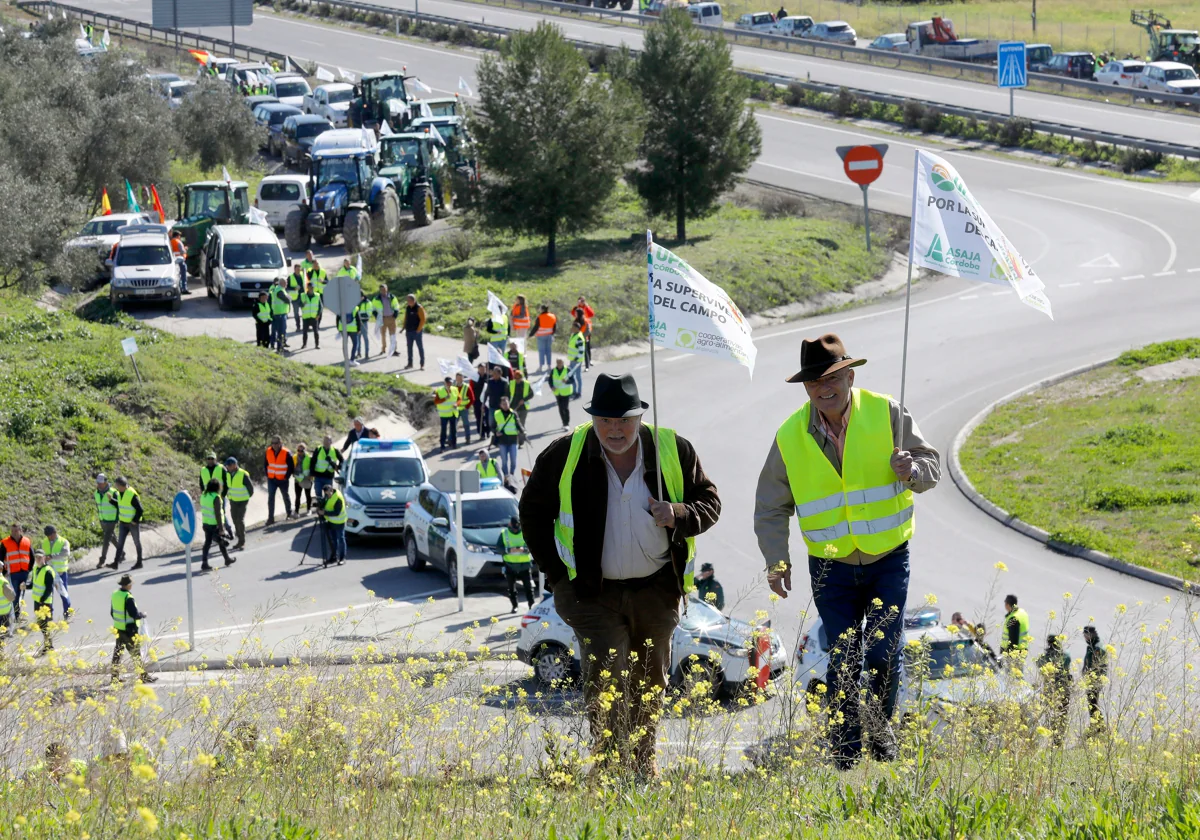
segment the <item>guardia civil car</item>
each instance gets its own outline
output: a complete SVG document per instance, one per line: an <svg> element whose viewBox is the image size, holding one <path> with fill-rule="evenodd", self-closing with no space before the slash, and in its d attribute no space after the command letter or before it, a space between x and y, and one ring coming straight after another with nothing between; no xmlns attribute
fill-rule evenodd
<svg viewBox="0 0 1200 840"><path fill-rule="evenodd" d="M463 492L462 514L464 554L463 559L464 590L484 583L495 584L503 580L503 551L501 535L513 517L518 515L517 499L512 493L500 487L498 479L482 479L480 492ZM457 535L455 528L457 497L455 493L440 491L430 483L419 488L414 500L408 504L408 515L405 526L405 547L408 566L414 571L422 571L429 565L446 573L450 590L457 593L458 559L456 547Z"/></svg>
<svg viewBox="0 0 1200 840"><path fill-rule="evenodd" d="M348 519L345 528L348 537L399 537L405 532L407 505L427 479L428 472L419 448L411 439L392 440L362 439L353 444L336 479L345 499Z"/></svg>

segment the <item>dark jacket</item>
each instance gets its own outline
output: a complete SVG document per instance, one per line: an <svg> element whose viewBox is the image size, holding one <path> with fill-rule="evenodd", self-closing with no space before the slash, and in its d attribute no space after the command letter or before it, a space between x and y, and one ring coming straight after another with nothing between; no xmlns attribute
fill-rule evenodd
<svg viewBox="0 0 1200 840"><path fill-rule="evenodd" d="M577 571L575 590L580 599L596 598L602 587L601 558L606 518L608 481L602 448L594 432L589 430L583 453L572 478L572 500L575 523L574 546ZM551 585L566 576L567 570L558 555L554 540L554 522L559 512L558 484L570 450L571 436L567 435L552 443L538 458L520 502L521 525L532 557ZM683 594L682 578L687 558L686 538L695 536L709 529L718 519L721 507L716 487L706 476L691 444L685 438L677 436L679 454L684 480L684 502L673 504L677 527L668 531L671 560L679 593ZM640 434L646 471L644 476L653 496L658 491L653 443L650 430L643 425Z"/></svg>
<svg viewBox="0 0 1200 840"><path fill-rule="evenodd" d="M340 453L343 453L356 442L361 439L366 439L369 433L368 428L364 425L361 432L355 430L352 426L348 433L347 437L340 450Z"/></svg>
<svg viewBox="0 0 1200 840"><path fill-rule="evenodd" d="M484 386L483 395L484 400L488 408L493 411L498 410L500 406L500 401L502 397L508 396L508 387L509 383L507 379L502 377L498 380L489 378Z"/></svg>

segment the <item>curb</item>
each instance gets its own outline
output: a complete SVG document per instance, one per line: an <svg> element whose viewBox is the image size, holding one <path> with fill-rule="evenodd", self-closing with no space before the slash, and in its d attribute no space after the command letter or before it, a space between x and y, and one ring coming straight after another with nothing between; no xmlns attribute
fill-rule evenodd
<svg viewBox="0 0 1200 840"><path fill-rule="evenodd" d="M1187 592L1196 589L1195 584L1172 575L1144 568L1095 550L1051 539L1049 533L1020 519L992 502L979 493L961 467L959 454L969 436L996 408L1023 396L1110 364L1118 358L1114 356L1081 366L1022 387L987 405L969 421L956 435L952 444L949 461L950 474L958 489L978 508L1007 527L1041 543L1054 551L1081 559L1148 582L1172 589Z"/></svg>

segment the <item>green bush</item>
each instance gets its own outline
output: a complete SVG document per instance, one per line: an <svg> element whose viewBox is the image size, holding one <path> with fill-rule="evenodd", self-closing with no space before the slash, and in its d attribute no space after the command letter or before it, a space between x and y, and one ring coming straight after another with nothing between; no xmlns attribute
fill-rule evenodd
<svg viewBox="0 0 1200 840"><path fill-rule="evenodd" d="M1200 358L1200 338L1188 338L1152 344L1124 352L1116 359L1116 365L1141 368L1167 363L1186 358Z"/></svg>
<svg viewBox="0 0 1200 840"><path fill-rule="evenodd" d="M1158 442L1166 437L1166 433L1151 425L1143 423L1137 423L1127 426L1118 426L1110 428L1100 435L1085 442L1094 445L1100 445L1107 444L1117 446L1147 446Z"/></svg>
<svg viewBox="0 0 1200 840"><path fill-rule="evenodd" d="M835 114L840 117L845 117L854 115L858 110L858 98L847 88L843 86L839 88L838 92L832 97L832 107Z"/></svg>
<svg viewBox="0 0 1200 840"><path fill-rule="evenodd" d="M903 106L902 113L902 123L906 129L915 129L920 125L925 116L926 106L920 102L913 100L906 100Z"/></svg>
<svg viewBox="0 0 1200 840"><path fill-rule="evenodd" d="M1097 511L1117 511L1180 504L1189 504L1195 500L1197 494L1193 491L1183 488L1150 490L1126 485L1101 488L1093 491L1088 495L1087 506Z"/></svg>

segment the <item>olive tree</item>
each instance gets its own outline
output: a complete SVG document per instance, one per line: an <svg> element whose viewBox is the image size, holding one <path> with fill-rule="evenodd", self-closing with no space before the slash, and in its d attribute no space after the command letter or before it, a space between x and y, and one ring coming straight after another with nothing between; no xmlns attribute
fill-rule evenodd
<svg viewBox="0 0 1200 840"><path fill-rule="evenodd" d="M185 98L175 113L175 126L182 152L194 155L202 169L207 171L220 165L243 166L249 163L265 140L263 127L258 125L242 97L232 86L206 77L191 94Z"/></svg>

